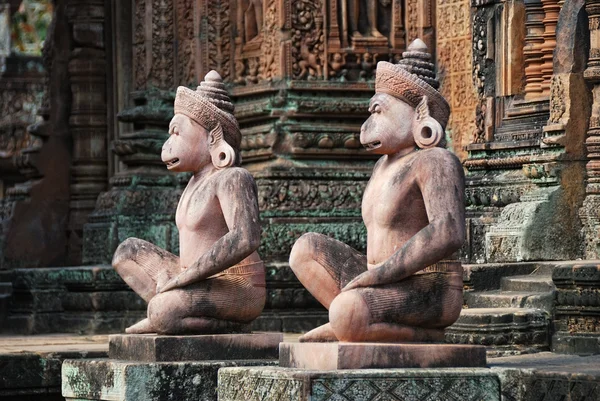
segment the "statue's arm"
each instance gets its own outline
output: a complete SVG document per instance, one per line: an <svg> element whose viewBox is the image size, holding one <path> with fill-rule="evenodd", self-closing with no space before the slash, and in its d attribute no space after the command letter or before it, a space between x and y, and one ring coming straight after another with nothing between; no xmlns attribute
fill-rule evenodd
<svg viewBox="0 0 600 401"><path fill-rule="evenodd" d="M260 244L261 231L259 219L259 212L257 198L257 187L250 173L240 168L233 168L217 185L217 195L229 232L214 243L196 262L166 284L159 292L164 292L174 288L182 287L207 278L237 264L257 250Z"/></svg>
<svg viewBox="0 0 600 401"><path fill-rule="evenodd" d="M431 156L423 155L432 158L426 163L420 163L417 167L417 181L422 193L428 217L429 224L417 233L387 260L379 266L360 275L348 284L343 290L348 290L353 288L387 284L397 282L404 279L452 254L462 246L465 236L464 181L464 174L459 161L454 155L442 149L434 149Z"/></svg>

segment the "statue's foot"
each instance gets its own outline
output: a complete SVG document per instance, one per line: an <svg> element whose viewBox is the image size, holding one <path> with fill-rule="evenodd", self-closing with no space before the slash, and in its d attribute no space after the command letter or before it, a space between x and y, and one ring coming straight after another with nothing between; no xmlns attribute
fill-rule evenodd
<svg viewBox="0 0 600 401"><path fill-rule="evenodd" d="M299 337L299 342L335 342L339 340L335 335L331 326L330 323L327 323L314 329Z"/></svg>
<svg viewBox="0 0 600 401"><path fill-rule="evenodd" d="M153 329L151 324L148 318L146 318L131 326L124 331L128 334L140 334L155 333L155 330Z"/></svg>
<svg viewBox="0 0 600 401"><path fill-rule="evenodd" d="M384 35L380 33L377 29L372 29L370 33L370 36L378 38L380 38L384 37Z"/></svg>

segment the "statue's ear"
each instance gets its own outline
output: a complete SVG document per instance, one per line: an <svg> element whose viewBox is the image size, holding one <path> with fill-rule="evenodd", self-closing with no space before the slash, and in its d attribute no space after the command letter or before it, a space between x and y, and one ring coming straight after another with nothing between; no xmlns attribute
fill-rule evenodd
<svg viewBox="0 0 600 401"><path fill-rule="evenodd" d="M217 123L216 127L210 131L209 138L209 149L212 162L217 169L221 169L233 166L236 158L234 149L226 142L223 136L223 130L220 124Z"/></svg>
<svg viewBox="0 0 600 401"><path fill-rule="evenodd" d="M427 96L423 96L422 100L415 109L415 119L413 123L413 133L415 142L419 148L427 149L428 148L432 148L438 145L444 137L445 133L440 123L430 116Z"/></svg>

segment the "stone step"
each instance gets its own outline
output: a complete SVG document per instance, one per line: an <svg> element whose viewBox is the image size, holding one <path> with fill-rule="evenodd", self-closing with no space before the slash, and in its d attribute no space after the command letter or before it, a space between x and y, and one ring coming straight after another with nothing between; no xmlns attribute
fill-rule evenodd
<svg viewBox="0 0 600 401"><path fill-rule="evenodd" d="M494 357L537 352L549 349L549 329L550 321L549 314L544 310L532 308L469 308L463 310L458 320L451 326L447 328L445 338L447 342L455 344L470 344L485 345L488 349L488 357Z"/></svg>
<svg viewBox="0 0 600 401"><path fill-rule="evenodd" d="M531 308L542 309L548 311L552 310L554 302L554 292L511 291L495 290L496 291L478 292L470 292L465 293L465 299L466 303L469 308Z"/></svg>
<svg viewBox="0 0 600 401"><path fill-rule="evenodd" d="M12 283L6 282L0 282L0 297L5 296L10 296L12 293Z"/></svg>
<svg viewBox="0 0 600 401"><path fill-rule="evenodd" d="M505 291L520 291L543 292L549 292L554 291L556 287L553 283L551 274L545 275L531 274L533 275L527 275L507 277L503 277L501 281L501 289Z"/></svg>

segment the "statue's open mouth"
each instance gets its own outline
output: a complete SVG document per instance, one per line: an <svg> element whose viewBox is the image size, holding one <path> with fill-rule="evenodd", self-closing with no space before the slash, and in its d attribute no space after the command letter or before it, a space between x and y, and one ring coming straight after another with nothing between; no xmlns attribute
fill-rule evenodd
<svg viewBox="0 0 600 401"><path fill-rule="evenodd" d="M178 158L175 158L165 162L166 165L168 169L169 169L178 165L180 161Z"/></svg>
<svg viewBox="0 0 600 401"><path fill-rule="evenodd" d="M373 150L378 148L381 146L381 142L379 141L375 141L366 144L363 146L367 149L365 150Z"/></svg>

